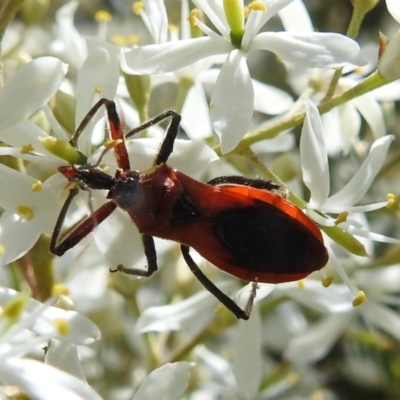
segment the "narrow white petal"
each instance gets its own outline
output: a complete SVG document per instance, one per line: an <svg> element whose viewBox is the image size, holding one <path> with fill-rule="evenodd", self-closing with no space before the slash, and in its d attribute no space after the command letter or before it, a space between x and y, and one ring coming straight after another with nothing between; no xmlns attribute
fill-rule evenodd
<svg viewBox="0 0 400 400"><path fill-rule="evenodd" d="M153 399L174 400L182 397L189 384L190 372L192 365L191 363L180 361L182 362L170 363L166 364L150 373L143 381L139 388L131 400L146 400Z"/></svg>
<svg viewBox="0 0 400 400"><path fill-rule="evenodd" d="M45 355L45 363L54 367L58 368L63 371L69 374L78 378L84 382L86 381L86 379L81 363L79 359L77 348L75 344L68 343L60 341L54 339L51 340Z"/></svg>
<svg viewBox="0 0 400 400"><path fill-rule="evenodd" d="M339 119L342 142L342 150L344 154L347 154L352 148L357 141L358 137L361 127L361 119L360 115L355 106L354 102L349 102L342 105L337 108L337 118ZM325 139L327 135L325 131Z"/></svg>
<svg viewBox="0 0 400 400"><path fill-rule="evenodd" d="M253 79L252 83L254 91L254 109L260 112L271 115L276 115L281 114L289 110L293 104L293 100L291 96L287 93L282 90L270 85L265 84L259 81Z"/></svg>
<svg viewBox="0 0 400 400"><path fill-rule="evenodd" d="M80 68L87 54L86 42L85 40L75 27L73 19L77 8L80 2L76 0L72 0L59 9L56 14L56 18L57 24L55 28L57 32L57 37L60 38L63 47L61 51L63 56L67 61L70 64L76 69Z"/></svg>
<svg viewBox="0 0 400 400"><path fill-rule="evenodd" d="M386 5L388 9L389 12L395 20L399 23L400 23L400 2L397 0L386 0Z"/></svg>
<svg viewBox="0 0 400 400"><path fill-rule="evenodd" d="M229 37L230 30L221 1L215 0L194 0L195 5L205 13L212 23L217 29L221 34L221 35L225 37Z"/></svg>
<svg viewBox="0 0 400 400"><path fill-rule="evenodd" d="M219 302L212 294L207 291L202 291L185 300L172 304L164 306L152 307L145 309L139 318L136 325L136 329L138 333L153 332L164 332L180 330L195 326L203 326L208 323L213 310ZM217 285L222 289L221 286L226 290L226 285Z"/></svg>
<svg viewBox="0 0 400 400"><path fill-rule="evenodd" d="M6 211L0 216L0 243L4 249L4 253L0 259L1 266L6 265L26 254L33 246L35 244L41 233L40 229L28 221L20 219L15 213ZM30 225L34 227L31 229L26 229Z"/></svg>
<svg viewBox="0 0 400 400"><path fill-rule="evenodd" d="M235 345L235 355L232 366L235 377L241 391L247 399L253 399L258 391L261 380L262 374L261 343L261 321L257 306L253 308L249 321L239 321L238 339Z"/></svg>
<svg viewBox="0 0 400 400"><path fill-rule="evenodd" d="M363 316L371 323L375 325L381 329L385 332L393 336L395 339L400 340L400 317L397 312L394 311L377 303L372 302L367 300L367 303L362 306Z"/></svg>
<svg viewBox="0 0 400 400"><path fill-rule="evenodd" d="M265 12L255 11L251 11L245 25L245 31L242 42L242 46L247 49L249 45L253 40L256 35L267 22L273 17L282 9L292 2L294 0L274 0L265 2L267 9Z"/></svg>
<svg viewBox="0 0 400 400"><path fill-rule="evenodd" d="M226 153L234 149L246 132L250 124L253 113L253 105L254 93L249 72L244 53L238 50L234 50L230 54L222 68L211 97L211 117L213 126L221 141L221 152Z"/></svg>
<svg viewBox="0 0 400 400"><path fill-rule="evenodd" d="M329 198L323 207L328 209L331 207L345 207L354 205L362 199L368 190L384 162L386 158L389 147L394 138L393 136L387 135L375 141L370 150L368 155L357 172L353 176L349 182L338 192Z"/></svg>
<svg viewBox="0 0 400 400"><path fill-rule="evenodd" d="M208 104L202 84L197 83L189 90L182 111L182 120L181 124L191 140L203 140L212 134L212 129Z"/></svg>
<svg viewBox="0 0 400 400"><path fill-rule="evenodd" d="M112 268L122 265L127 268L141 268L144 270L147 268L141 236L133 222L128 215L121 210L117 209L96 228L94 237L97 245L101 252L111 264ZM94 204L100 205L99 201Z"/></svg>
<svg viewBox="0 0 400 400"><path fill-rule="evenodd" d="M304 99L306 114L300 139L300 156L303 179L306 186L310 189L311 197L309 204L310 208L318 208L318 206L324 204L329 194L330 185L329 178L329 171L327 154L324 141L321 121L317 107L309 99Z"/></svg>
<svg viewBox="0 0 400 400"><path fill-rule="evenodd" d="M278 13L279 17L281 20L284 27L285 31L300 31L313 32L313 26L310 17L304 4L301 0L294 0L294 1L282 9Z"/></svg>
<svg viewBox="0 0 400 400"><path fill-rule="evenodd" d="M26 64L20 68L13 74L0 91L0 130L21 121L23 119L28 117L49 101L55 94L59 87L67 71L67 66L58 59L53 57L40 57Z"/></svg>
<svg viewBox="0 0 400 400"><path fill-rule="evenodd" d="M332 314L323 318L304 333L296 336L290 342L284 354L285 359L302 364L311 363L319 360L327 354L343 332L349 325L353 317L353 313Z"/></svg>
<svg viewBox="0 0 400 400"><path fill-rule="evenodd" d="M368 93L356 98L352 101L356 106L358 110L367 122L373 134L376 139L385 135L386 134L386 130L384 117L382 109L372 93Z"/></svg>
<svg viewBox="0 0 400 400"><path fill-rule="evenodd" d="M360 48L356 42L342 35L334 33L280 32L265 32L257 35L254 39L251 45L251 49L261 49L271 51L278 55L281 58L294 64L311 68L334 67L343 66L344 64L365 65L366 62L361 54Z"/></svg>
<svg viewBox="0 0 400 400"><path fill-rule="evenodd" d="M334 284L327 288L323 287L321 282L320 282L309 279L305 281L305 288L298 288L296 282L278 285L277 290L283 294L291 298L295 301L307 307L322 313L340 313L347 312L353 309L352 303L354 296L345 285Z"/></svg>
<svg viewBox="0 0 400 400"><path fill-rule="evenodd" d="M144 5L145 13L142 14L143 21L149 30L156 44L166 42L168 35L168 20L164 0L144 0Z"/></svg>
<svg viewBox="0 0 400 400"><path fill-rule="evenodd" d="M14 385L20 388L26 394L35 399L46 400L53 400L56 392L58 400L101 400L100 396L85 382L58 369L35 360L12 358L0 364L0 375L3 381L10 385Z"/></svg>
<svg viewBox="0 0 400 400"><path fill-rule="evenodd" d="M227 53L231 50L232 45L223 39L217 41L208 37L201 37L201 38L181 40L177 42L170 42L151 45L135 48L127 52L123 52L121 56L121 67L124 72L131 74L149 74L169 72L180 69L201 59L210 56Z"/></svg>
<svg viewBox="0 0 400 400"><path fill-rule="evenodd" d="M88 55L83 64L78 74L76 96L77 100L75 116L75 126L77 127L97 100L101 97L112 99L115 97L119 78L119 50L117 47L96 39L88 39ZM79 143L79 149L85 154L90 154L92 142L92 131L93 127L99 120L104 115L104 111L100 111L89 123L80 138Z"/></svg>

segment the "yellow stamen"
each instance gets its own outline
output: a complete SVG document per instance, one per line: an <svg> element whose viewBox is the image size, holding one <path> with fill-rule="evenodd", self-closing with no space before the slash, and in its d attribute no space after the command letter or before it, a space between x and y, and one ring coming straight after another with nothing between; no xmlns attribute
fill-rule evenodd
<svg viewBox="0 0 400 400"><path fill-rule="evenodd" d="M118 139L114 140L110 139L104 142L104 145L106 149L110 149L114 148L118 145L124 142L123 141L122 139Z"/></svg>
<svg viewBox="0 0 400 400"><path fill-rule="evenodd" d="M328 287L331 285L334 279L334 277L332 276L329 276L325 277L322 281L322 283L323 287L327 288Z"/></svg>
<svg viewBox="0 0 400 400"><path fill-rule="evenodd" d="M254 1L250 3L249 2L248 8L249 10L258 11L263 11L263 12L267 11L267 7L262 3L259 1Z"/></svg>
<svg viewBox="0 0 400 400"><path fill-rule="evenodd" d="M94 93L99 94L103 93L102 92L102 87L98 85L98 86L95 87L94 92Z"/></svg>
<svg viewBox="0 0 400 400"><path fill-rule="evenodd" d="M356 307L364 303L366 299L366 295L365 295L364 291L360 290L357 295L357 296L353 301L352 303L353 307Z"/></svg>
<svg viewBox="0 0 400 400"><path fill-rule="evenodd" d="M128 43L128 41L126 37L122 35L115 35L112 37L112 41L115 45L120 46L126 46Z"/></svg>
<svg viewBox="0 0 400 400"><path fill-rule="evenodd" d="M55 319L53 322L58 331L58 333L62 336L67 336L70 332L70 327L69 323L65 320L61 319Z"/></svg>
<svg viewBox="0 0 400 400"><path fill-rule="evenodd" d="M3 308L0 313L0 317L4 317L10 319L14 321L18 319L21 314L25 309L29 298L26 294L22 294L7 302Z"/></svg>
<svg viewBox="0 0 400 400"><path fill-rule="evenodd" d="M135 15L140 15L140 13L144 8L144 3L141 1L137 1L133 3L132 9Z"/></svg>
<svg viewBox="0 0 400 400"><path fill-rule="evenodd" d="M305 285L305 284L304 280L299 280L298 282L297 280L297 285L299 289L304 289Z"/></svg>
<svg viewBox="0 0 400 400"><path fill-rule="evenodd" d="M40 192L42 189L42 182L39 180L33 184L32 185L31 187L33 192Z"/></svg>
<svg viewBox="0 0 400 400"><path fill-rule="evenodd" d="M104 23L110 22L112 20L112 16L108 11L102 10L100 10L96 12L94 17L97 22Z"/></svg>
<svg viewBox="0 0 400 400"><path fill-rule="evenodd" d="M197 19L198 11L197 9L193 9L190 13L188 19L192 27L196 27L197 25Z"/></svg>
<svg viewBox="0 0 400 400"><path fill-rule="evenodd" d="M32 145L30 144L26 144L28 145L23 145L21 148L20 153L22 154L26 154L30 152L34 151L34 149Z"/></svg>
<svg viewBox="0 0 400 400"><path fill-rule="evenodd" d="M387 208L391 208L395 207L398 203L398 201L397 196L391 193L390 192L387 196Z"/></svg>
<svg viewBox="0 0 400 400"><path fill-rule="evenodd" d="M20 216L27 220L31 220L34 216L34 211L28 206L24 205L21 205L17 206L17 211Z"/></svg>
<svg viewBox="0 0 400 400"><path fill-rule="evenodd" d="M66 285L60 284L55 284L52 289L52 294L55 295L63 295L68 296L69 294L69 290Z"/></svg>
<svg viewBox="0 0 400 400"><path fill-rule="evenodd" d="M4 246L0 243L0 256L4 255L5 250Z"/></svg>

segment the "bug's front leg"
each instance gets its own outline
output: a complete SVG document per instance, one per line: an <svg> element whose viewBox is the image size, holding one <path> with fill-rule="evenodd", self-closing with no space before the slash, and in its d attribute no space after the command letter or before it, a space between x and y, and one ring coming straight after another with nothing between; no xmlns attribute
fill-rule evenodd
<svg viewBox="0 0 400 400"><path fill-rule="evenodd" d="M50 244L50 251L55 255L60 256L76 245L91 232L115 210L116 204L111 201L106 203L81 222L78 225L65 235L61 235L61 229L70 205L73 199L80 190L76 188L71 190L65 202L58 218L53 232ZM60 241L60 236L62 236Z"/></svg>
<svg viewBox="0 0 400 400"><path fill-rule="evenodd" d="M147 269L133 268L127 268L122 265L117 266L116 268L109 272L122 272L127 274L139 276L144 277L148 277L158 270L156 249L155 248L153 236L145 234L142 234L142 238L144 249L145 254L147 261Z"/></svg>

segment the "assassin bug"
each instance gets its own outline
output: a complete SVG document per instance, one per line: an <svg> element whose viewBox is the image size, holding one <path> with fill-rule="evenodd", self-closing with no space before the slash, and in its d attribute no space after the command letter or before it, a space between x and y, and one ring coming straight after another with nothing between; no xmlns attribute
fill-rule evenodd
<svg viewBox="0 0 400 400"><path fill-rule="evenodd" d="M276 283L298 280L325 266L328 257L319 228L301 210L273 191L281 187L273 182L236 176L226 176L213 179L207 183L201 183L180 172L169 167L166 163L172 152L181 119L180 115L171 110L166 111L124 135L114 101L101 99L89 112L81 123L71 141L73 145L84 128L102 105L106 107L109 122L110 138L115 141L114 150L118 166L115 176L108 175L94 164L61 166L57 169L70 181L78 184L71 190L55 226L50 245L51 252L60 256L77 244L118 207L127 212L141 234L147 263L147 269L128 269L120 265L116 270L126 273L146 277L151 276L158 268L153 236L179 242L184 260L200 282L239 318L248 319L257 282ZM167 118L171 118L165 137L150 169L143 171L131 171L125 138L150 127ZM197 266L189 252L190 246L220 269L246 281L255 282L248 305L244 310L212 283ZM65 235L59 235L68 209L74 197L78 192L78 187L83 190L108 189L108 201Z"/></svg>

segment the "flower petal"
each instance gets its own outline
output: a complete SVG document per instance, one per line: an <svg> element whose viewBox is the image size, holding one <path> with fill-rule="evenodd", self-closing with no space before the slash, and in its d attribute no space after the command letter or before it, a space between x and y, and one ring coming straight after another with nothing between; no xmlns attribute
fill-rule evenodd
<svg viewBox="0 0 400 400"><path fill-rule="evenodd" d="M40 57L26 64L20 68L13 74L0 91L0 129L2 129L21 121L21 120L30 116L53 97L58 89L67 71L67 67L59 59L52 57Z"/></svg>
<svg viewBox="0 0 400 400"><path fill-rule="evenodd" d="M348 63L355 65L365 65L366 63L356 42L342 35L334 33L295 32L265 32L257 35L254 39L251 45L251 49L262 49L272 51L284 60L302 66L311 68L332 67L338 67Z"/></svg>
<svg viewBox="0 0 400 400"><path fill-rule="evenodd" d="M255 398L260 384L262 375L261 342L261 321L257 306L253 308L249 321L239 321L239 326L238 339L235 345L235 355L232 367L236 380L241 391L247 399L251 399Z"/></svg>
<svg viewBox="0 0 400 400"><path fill-rule="evenodd" d="M95 39L88 39L88 55L83 64L78 74L76 96L77 100L75 116L75 126L77 127L86 115L93 105L99 98L99 90L102 98L114 99L116 92L119 79L119 49L115 46L109 44L103 41ZM99 112L87 125L78 143L80 151L87 155L91 153L92 135L93 127L105 113Z"/></svg>
<svg viewBox="0 0 400 400"><path fill-rule="evenodd" d="M76 345L53 339L50 343L46 352L45 357L45 362L47 365L51 365L78 378L84 382L86 381L86 379L82 366L80 362Z"/></svg>
<svg viewBox="0 0 400 400"><path fill-rule="evenodd" d="M212 134L212 129L208 105L202 84L197 83L189 90L182 111L182 118L181 125L188 135L191 140L203 140Z"/></svg>
<svg viewBox="0 0 400 400"><path fill-rule="evenodd" d="M164 306L152 307L145 309L139 318L135 328L139 333L154 332L161 332L181 330L194 325L204 325L208 323L212 314L212 311L218 303L217 299L207 291L202 291L187 299L176 303ZM218 285L218 288L222 286L226 292L226 285Z"/></svg>
<svg viewBox="0 0 400 400"><path fill-rule="evenodd" d="M372 302L367 300L367 303L362 306L362 310L363 314L371 324L375 325L398 340L400 340L400 317L397 312L394 311L377 303Z"/></svg>
<svg viewBox="0 0 400 400"><path fill-rule="evenodd" d="M382 109L375 98L372 93L367 93L363 95L352 100L352 103L354 103L358 110L367 122L373 134L374 138L378 138L383 136L386 134L386 130L384 117Z"/></svg>
<svg viewBox="0 0 400 400"><path fill-rule="evenodd" d="M281 114L287 111L291 108L293 104L293 100L291 96L287 93L282 90L270 85L265 84L259 81L253 79L252 83L254 91L254 108L256 111L264 113L270 115L276 115Z"/></svg>
<svg viewBox="0 0 400 400"><path fill-rule="evenodd" d="M353 176L349 182L338 192L329 198L324 205L324 210L329 210L331 207L335 209L342 207L351 206L360 201L368 190L384 162L386 158L389 147L394 138L392 135L387 135L375 141L372 146L368 155L357 172Z"/></svg>
<svg viewBox="0 0 400 400"><path fill-rule="evenodd" d="M322 125L317 107L309 99L304 99L306 114L300 139L300 155L303 178L304 183L309 189L311 193L311 197L309 203L309 208L317 208L325 202L329 194L330 185L329 180L329 173L328 160L322 130Z"/></svg>
<svg viewBox="0 0 400 400"><path fill-rule="evenodd" d="M79 1L73 0L60 7L56 14L57 26L56 24L57 35L61 40L63 48L62 49L62 57L66 59L68 63L78 69L80 68L87 54L86 44L85 40L75 27L73 19L77 8L79 5Z"/></svg>
<svg viewBox="0 0 400 400"><path fill-rule="evenodd" d="M386 5L389 12L395 20L399 23L400 23L400 4L398 0L386 0Z"/></svg>
<svg viewBox="0 0 400 400"><path fill-rule="evenodd" d="M193 364L182 361L181 362L169 363L153 371L144 379L139 388L131 400L144 400L153 399L174 400L182 397L183 394L188 387L190 375L190 370Z"/></svg>
<svg viewBox="0 0 400 400"><path fill-rule="evenodd" d="M144 0L144 6L145 12L141 13L142 20L151 34L156 44L166 42L168 35L168 20L164 0Z"/></svg>
<svg viewBox="0 0 400 400"><path fill-rule="evenodd" d="M278 12L279 17L281 20L284 27L285 31L294 31L298 32L301 31L312 32L314 31L311 19L304 4L301 0L295 0Z"/></svg>
<svg viewBox="0 0 400 400"><path fill-rule="evenodd" d="M56 392L58 400L101 400L100 396L85 382L58 369L35 360L26 359L10 358L0 364L0 375L3 381L10 385L18 386L23 392L32 398L44 400L53 400Z"/></svg>
<svg viewBox="0 0 400 400"><path fill-rule="evenodd" d="M253 113L253 109L254 93L249 72L244 53L238 50L234 50L230 54L222 68L211 97L210 112L213 126L221 141L221 152L226 153L234 149L246 132L250 124Z"/></svg>
<svg viewBox="0 0 400 400"><path fill-rule="evenodd" d="M343 314L336 314L330 315L322 319L305 332L297 335L291 340L284 354L285 359L303 364L317 361L325 356L337 341L342 333L349 325L349 324L353 318L353 313L347 313Z"/></svg>
<svg viewBox="0 0 400 400"><path fill-rule="evenodd" d="M20 218L13 212L4 211L0 218L0 243L5 252L0 259L0 266L6 265L26 254L33 246L39 237L41 232L35 224ZM33 229L26 229L27 226L31 226Z"/></svg>
<svg viewBox="0 0 400 400"><path fill-rule="evenodd" d="M223 39L218 41L207 37L183 40L176 42L170 42L145 46L133 49L127 52L122 52L121 57L121 67L123 71L129 74L149 74L169 72L177 70L193 63L203 58L210 56L227 53L232 49L231 44Z"/></svg>

